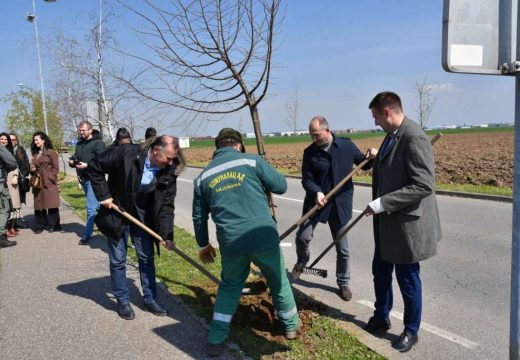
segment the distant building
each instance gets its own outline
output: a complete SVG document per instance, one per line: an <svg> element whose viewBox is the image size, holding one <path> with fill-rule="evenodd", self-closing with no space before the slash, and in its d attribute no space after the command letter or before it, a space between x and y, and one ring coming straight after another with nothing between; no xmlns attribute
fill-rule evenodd
<svg viewBox="0 0 520 360"><path fill-rule="evenodd" d="M179 137L179 144L180 148L189 148L190 146L190 137Z"/></svg>

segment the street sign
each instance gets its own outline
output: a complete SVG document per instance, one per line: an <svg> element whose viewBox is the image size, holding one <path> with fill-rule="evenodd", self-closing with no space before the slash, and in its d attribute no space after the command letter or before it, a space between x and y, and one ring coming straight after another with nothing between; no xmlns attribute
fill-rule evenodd
<svg viewBox="0 0 520 360"><path fill-rule="evenodd" d="M515 69L519 69L516 65L516 24L518 0L444 0L443 19L443 34L442 65L445 70L451 72L502 75L514 75Z"/></svg>

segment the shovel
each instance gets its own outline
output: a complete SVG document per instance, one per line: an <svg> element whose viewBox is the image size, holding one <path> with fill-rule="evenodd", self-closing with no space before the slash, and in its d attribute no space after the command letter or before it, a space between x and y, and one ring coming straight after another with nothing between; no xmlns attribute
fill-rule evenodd
<svg viewBox="0 0 520 360"><path fill-rule="evenodd" d="M154 238L156 242L166 247L166 242L162 237L147 226L127 212L123 211L114 203L112 203L111 208L136 225L140 227ZM172 250L190 264L201 272L216 284L218 285L220 284L220 280L198 263L174 245Z"/></svg>

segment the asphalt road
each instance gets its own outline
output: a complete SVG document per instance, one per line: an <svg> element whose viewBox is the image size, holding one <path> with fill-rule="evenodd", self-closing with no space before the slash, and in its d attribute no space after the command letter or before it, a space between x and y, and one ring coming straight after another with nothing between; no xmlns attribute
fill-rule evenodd
<svg viewBox="0 0 520 360"><path fill-rule="evenodd" d="M509 352L509 311L511 247L512 204L498 202L437 196L443 233L438 255L420 264L423 287L423 318L419 343L407 356L414 359L507 359ZM305 275L294 284L297 288L340 310L341 316L356 325L363 326L371 315L374 300L371 270L373 248L372 221L367 218L360 221L350 232L352 271L351 287L354 298L348 303L341 300L336 294L335 269L335 250L331 251L317 266L328 270L329 276L326 280L315 276ZM299 179L288 179L289 188L285 195L275 197L280 234L300 217L304 193ZM192 180L201 170L189 168L179 177L176 204L176 225L191 230ZM403 329L402 322L403 305L396 282L394 280L394 311L391 318L393 327L386 336L388 347ZM316 229L314 239L311 245L311 262L331 241L328 226L320 224ZM370 188L356 186L354 198L354 217L364 209L370 198ZM293 234L282 242L287 268L291 269L296 260Z"/></svg>

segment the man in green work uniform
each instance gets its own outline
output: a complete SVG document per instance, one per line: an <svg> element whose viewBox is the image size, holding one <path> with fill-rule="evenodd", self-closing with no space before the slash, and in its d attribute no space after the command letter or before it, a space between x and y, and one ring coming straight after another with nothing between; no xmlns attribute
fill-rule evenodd
<svg viewBox="0 0 520 360"><path fill-rule="evenodd" d="M283 325L286 338L296 339L299 319L293 294L285 272L284 260L279 247L279 238L275 222L271 216L266 191L281 194L287 190L287 183L284 177L279 173L260 156L245 153L241 133L230 128L224 128L219 133L215 141L217 149L210 163L194 181L193 220L196 238L200 247L199 256L204 263L213 262L215 250L209 242L207 221L210 213L217 229L217 239L221 254L222 278L218 291L208 337L208 356L218 356L224 351L231 320L239 302L244 283L248 276L251 262L260 268L267 281L278 317Z"/></svg>

